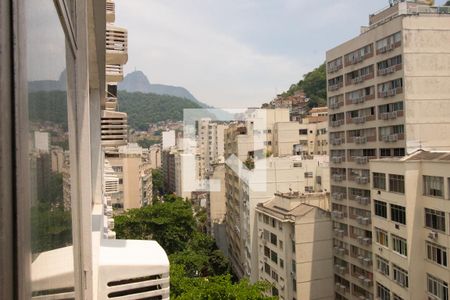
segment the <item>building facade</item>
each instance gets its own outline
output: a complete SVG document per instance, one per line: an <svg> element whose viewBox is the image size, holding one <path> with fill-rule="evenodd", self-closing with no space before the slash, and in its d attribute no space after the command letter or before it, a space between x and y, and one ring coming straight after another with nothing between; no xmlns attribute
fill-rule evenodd
<svg viewBox="0 0 450 300"><path fill-rule="evenodd" d="M369 160L387 157L401 157L419 148L442 150L450 147L449 128L450 109L449 84L450 66L449 62L450 44L446 42L450 35L450 15L445 8L433 7L413 1L398 1L389 7L369 17L369 26L363 28L359 36L327 52L327 75L329 122L332 210L336 252L335 259L336 299L373 299L375 286L373 270L376 264L372 260L372 241L375 237L371 223L372 205L371 200Z"/></svg>
<svg viewBox="0 0 450 300"><path fill-rule="evenodd" d="M373 204L372 218L373 244L372 249L374 261L374 296L379 299L393 299L397 300L406 299L447 299L450 274L448 267L448 253L450 245L449 234L450 200L450 152L438 152L418 151L403 158L378 159L370 162L370 167L372 179L371 192Z"/></svg>
<svg viewBox="0 0 450 300"><path fill-rule="evenodd" d="M332 299L334 295L334 283L332 264L333 257L332 244L332 224L329 208L329 193L313 193L300 195L297 191L289 193L278 193L271 199L266 202L258 204L256 208L257 217L259 280L266 281L272 284L271 295L278 296L279 300L296 299Z"/></svg>

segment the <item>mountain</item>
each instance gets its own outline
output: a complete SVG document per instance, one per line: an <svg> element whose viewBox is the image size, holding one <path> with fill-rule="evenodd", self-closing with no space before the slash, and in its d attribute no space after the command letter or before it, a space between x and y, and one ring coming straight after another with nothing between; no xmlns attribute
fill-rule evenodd
<svg viewBox="0 0 450 300"><path fill-rule="evenodd" d="M146 75L141 71L135 71L126 75L123 81L118 84L118 89L121 91L133 92L150 93L161 95L168 95L188 99L197 104L201 107L209 107L209 106L197 100L188 90L183 87L159 84L151 84Z"/></svg>
<svg viewBox="0 0 450 300"><path fill-rule="evenodd" d="M290 88L286 91L278 96L283 97L291 96L295 94L295 92L302 90L305 94L310 100L308 104L310 107L314 107L318 106L321 107L327 105L327 101L326 94L327 96L326 85L326 67L324 62L323 64L311 71L304 75L302 79L296 84L292 84Z"/></svg>
<svg viewBox="0 0 450 300"><path fill-rule="evenodd" d="M67 74L65 69L60 75L59 79L57 80L42 80L32 81L28 82L28 92L31 93L41 91L64 91L66 90L67 82Z"/></svg>
<svg viewBox="0 0 450 300"><path fill-rule="evenodd" d="M191 100L185 98L181 98L169 95L160 95L152 93L131 92L120 91L118 96L119 102L119 111L126 112L128 115L128 120L130 127L139 130L147 130L149 124L167 120L178 121L183 120L183 109L196 108L201 108L199 105Z"/></svg>

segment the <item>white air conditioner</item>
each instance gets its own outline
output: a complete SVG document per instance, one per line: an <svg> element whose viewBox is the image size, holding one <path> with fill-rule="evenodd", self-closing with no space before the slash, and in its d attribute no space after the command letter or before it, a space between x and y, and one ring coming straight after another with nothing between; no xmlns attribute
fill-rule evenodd
<svg viewBox="0 0 450 300"><path fill-rule="evenodd" d="M432 231L428 234L428 238L435 240L438 238L438 233L434 231Z"/></svg>

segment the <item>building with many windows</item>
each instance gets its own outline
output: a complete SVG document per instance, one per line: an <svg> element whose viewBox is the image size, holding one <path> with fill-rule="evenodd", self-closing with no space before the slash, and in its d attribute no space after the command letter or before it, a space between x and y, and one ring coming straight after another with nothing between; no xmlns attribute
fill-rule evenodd
<svg viewBox="0 0 450 300"><path fill-rule="evenodd" d="M258 279L272 284L271 295L278 296L280 300L297 299L332 299L334 294L332 231L332 226L329 208L329 193L317 193L301 194L297 192L288 193L277 193L269 200L263 203L259 203L256 208L257 220L256 218L258 237L258 260L259 266L258 271L259 275Z"/></svg>
<svg viewBox="0 0 450 300"><path fill-rule="evenodd" d="M370 167L372 179L371 190L373 209L371 216L372 221L373 241L372 249L374 262L374 287L375 297L382 300L391 299L399 300L404 299L449 299L448 286L450 279L450 272L448 268L448 253L450 245L450 221L450 152L438 152L418 151L412 154L402 158L377 159L370 162Z"/></svg>
<svg viewBox="0 0 450 300"><path fill-rule="evenodd" d="M378 236L372 229L372 201L376 195L371 195L369 160L390 157L401 157L420 148L440 150L450 149L450 92L449 88L450 64L450 45L447 41L450 37L450 15L447 7L433 7L420 1L394 1L391 6L369 16L369 26L363 27L359 36L332 49L327 52L327 83L328 95L332 210L334 224L335 246L341 249L335 258L343 268L336 272L336 299L373 299L376 286L373 272L376 262L372 260L372 241Z"/></svg>

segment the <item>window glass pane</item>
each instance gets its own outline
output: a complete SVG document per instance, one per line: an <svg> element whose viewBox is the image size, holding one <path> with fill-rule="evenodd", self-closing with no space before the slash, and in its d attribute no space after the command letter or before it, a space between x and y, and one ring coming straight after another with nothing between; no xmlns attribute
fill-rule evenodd
<svg viewBox="0 0 450 300"><path fill-rule="evenodd" d="M30 178L31 228L32 265L31 270L33 296L57 293L59 291L72 292L74 286L71 212L71 196L67 98L66 53L65 36L53 1L47 0L26 0L25 4L26 26L27 37L26 41L29 121L29 160Z"/></svg>

